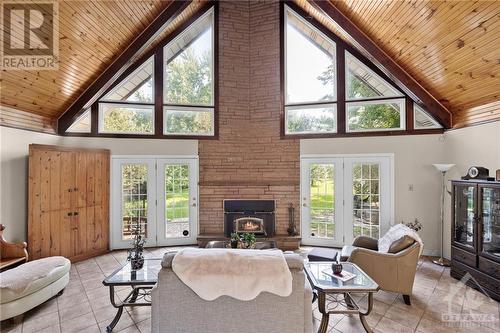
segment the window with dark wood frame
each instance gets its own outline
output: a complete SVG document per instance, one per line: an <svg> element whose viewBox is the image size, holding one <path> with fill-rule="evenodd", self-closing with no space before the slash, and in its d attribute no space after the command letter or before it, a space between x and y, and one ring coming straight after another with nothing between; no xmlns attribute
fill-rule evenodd
<svg viewBox="0 0 500 333"><path fill-rule="evenodd" d="M69 136L82 136L148 138L215 139L218 135L218 3L210 1L191 18L130 66L97 98L90 108L91 121L90 132L84 127L75 125L82 118L80 117L63 134ZM189 89L189 93L184 93L180 87L187 83L192 85L193 89ZM199 66L195 73L189 72L189 66L196 62ZM194 83L189 80L199 80ZM202 71L203 75L198 74Z"/></svg>
<svg viewBox="0 0 500 333"><path fill-rule="evenodd" d="M280 4L281 70L281 137L288 138L366 136L443 133L443 126L426 111L424 107L416 105L412 99L385 74L358 51L322 25L292 2L285 1ZM299 50L294 53L294 47ZM421 123L427 126L417 126Z"/></svg>

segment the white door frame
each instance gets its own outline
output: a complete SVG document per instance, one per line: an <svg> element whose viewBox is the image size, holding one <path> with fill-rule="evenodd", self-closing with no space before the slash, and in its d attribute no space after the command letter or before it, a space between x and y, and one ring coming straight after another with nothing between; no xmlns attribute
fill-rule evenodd
<svg viewBox="0 0 500 333"><path fill-rule="evenodd" d="M159 160L193 161L194 165L193 174L195 181L190 180L190 187L194 185L195 194L196 202L199 202L198 193L199 164L197 155L111 155L110 190L110 233L109 237L111 250L130 248L131 241L121 239L121 207L122 203L121 196L121 164L126 163L148 164L148 200L152 200L148 204L148 233L156 237L147 240L145 246L148 247L160 246L156 238L158 232L157 227L159 223L158 203L157 202L159 196L157 191L159 183L158 181L157 164ZM191 206L190 214L194 207L195 211L192 216L197 219L193 226L194 243L189 236L190 243L179 242L171 245L194 244L199 230L198 211L198 203L195 207ZM192 201L193 196L190 196Z"/></svg>
<svg viewBox="0 0 500 333"><path fill-rule="evenodd" d="M331 246L337 246L351 244L353 239L352 227L345 226L352 226L352 201L345 197L338 200L342 195L335 194L335 199L336 211L338 202L343 206L340 210L342 218L339 221L336 217L336 231L338 222L343 225L339 227L344 231L345 238L341 244L330 239L319 241L311 241L309 229L309 217L303 205L304 198L308 198L309 191L308 179L304 179L307 174L303 172L310 162L325 161L323 162L342 160L341 165L342 169L342 181L338 183L343 185L343 193L349 193L348 198L352 193L352 163L357 161L362 162L367 162L374 161L384 163L379 159L384 159L388 162L381 169L381 177L387 177L389 182L381 182L381 194L388 198L386 201L384 213L380 215L380 237L394 224L394 202L395 198L394 191L395 187L394 174L394 153L370 153L366 154L302 154L300 157L301 174L300 193L301 210L300 211L302 243L306 245ZM337 172L335 177L337 182Z"/></svg>

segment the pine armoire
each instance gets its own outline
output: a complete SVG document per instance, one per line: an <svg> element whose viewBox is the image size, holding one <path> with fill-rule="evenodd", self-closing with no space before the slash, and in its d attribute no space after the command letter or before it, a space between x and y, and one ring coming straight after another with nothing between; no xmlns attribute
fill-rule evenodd
<svg viewBox="0 0 500 333"><path fill-rule="evenodd" d="M107 252L109 247L109 177L110 151L103 149L84 149L32 144L29 148L28 249L30 260L51 256L60 255L66 257L74 262Z"/></svg>

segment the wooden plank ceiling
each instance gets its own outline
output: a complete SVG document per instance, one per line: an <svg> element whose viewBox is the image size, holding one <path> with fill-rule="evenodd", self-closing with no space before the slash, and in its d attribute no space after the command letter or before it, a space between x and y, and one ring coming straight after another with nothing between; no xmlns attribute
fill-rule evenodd
<svg viewBox="0 0 500 333"><path fill-rule="evenodd" d="M411 75L453 114L453 128L493 120L500 120L500 52L498 46L500 42L500 1L435 1L417 0L391 1L335 0L330 3L338 9ZM305 0L295 0L300 6L346 41L352 44L350 38L332 21Z"/></svg>
<svg viewBox="0 0 500 333"><path fill-rule="evenodd" d="M148 1L131 0L109 1L81 1L67 0L59 2L59 9L60 61L59 70L53 71L37 71L15 70L2 71L0 80L1 88L1 105L55 119L59 117L74 101L112 62L171 2L154 0ZM194 1L189 7L168 26L144 52L146 52L188 18L201 6L202 1Z"/></svg>
<svg viewBox="0 0 500 333"><path fill-rule="evenodd" d="M458 127L500 118L500 55L498 49L500 41L500 1L430 1L420 0L388 1L340 0L331 2L385 51L453 114L453 126ZM169 5L170 1L149 0L89 1L60 1L60 69L56 71L3 71L0 81L2 105L53 119L59 117L71 104L110 64L157 15ZM305 0L294 0L305 10L348 42L348 38L327 18ZM193 3L158 40L187 19L202 4L201 0Z"/></svg>

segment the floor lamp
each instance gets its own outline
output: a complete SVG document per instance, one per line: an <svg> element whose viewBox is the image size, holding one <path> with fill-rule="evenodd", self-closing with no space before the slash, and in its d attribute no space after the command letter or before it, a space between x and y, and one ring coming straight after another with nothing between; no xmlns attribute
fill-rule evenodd
<svg viewBox="0 0 500 333"><path fill-rule="evenodd" d="M443 241L444 229L444 213L445 199L445 195L447 191L446 189L445 178L446 172L450 170L456 164L432 164L436 169L441 172L442 176L442 180L441 203L441 216L440 214L441 220L441 251L440 258L432 261L436 264L442 266L449 267L450 265L449 261L443 258L443 247L444 239Z"/></svg>

